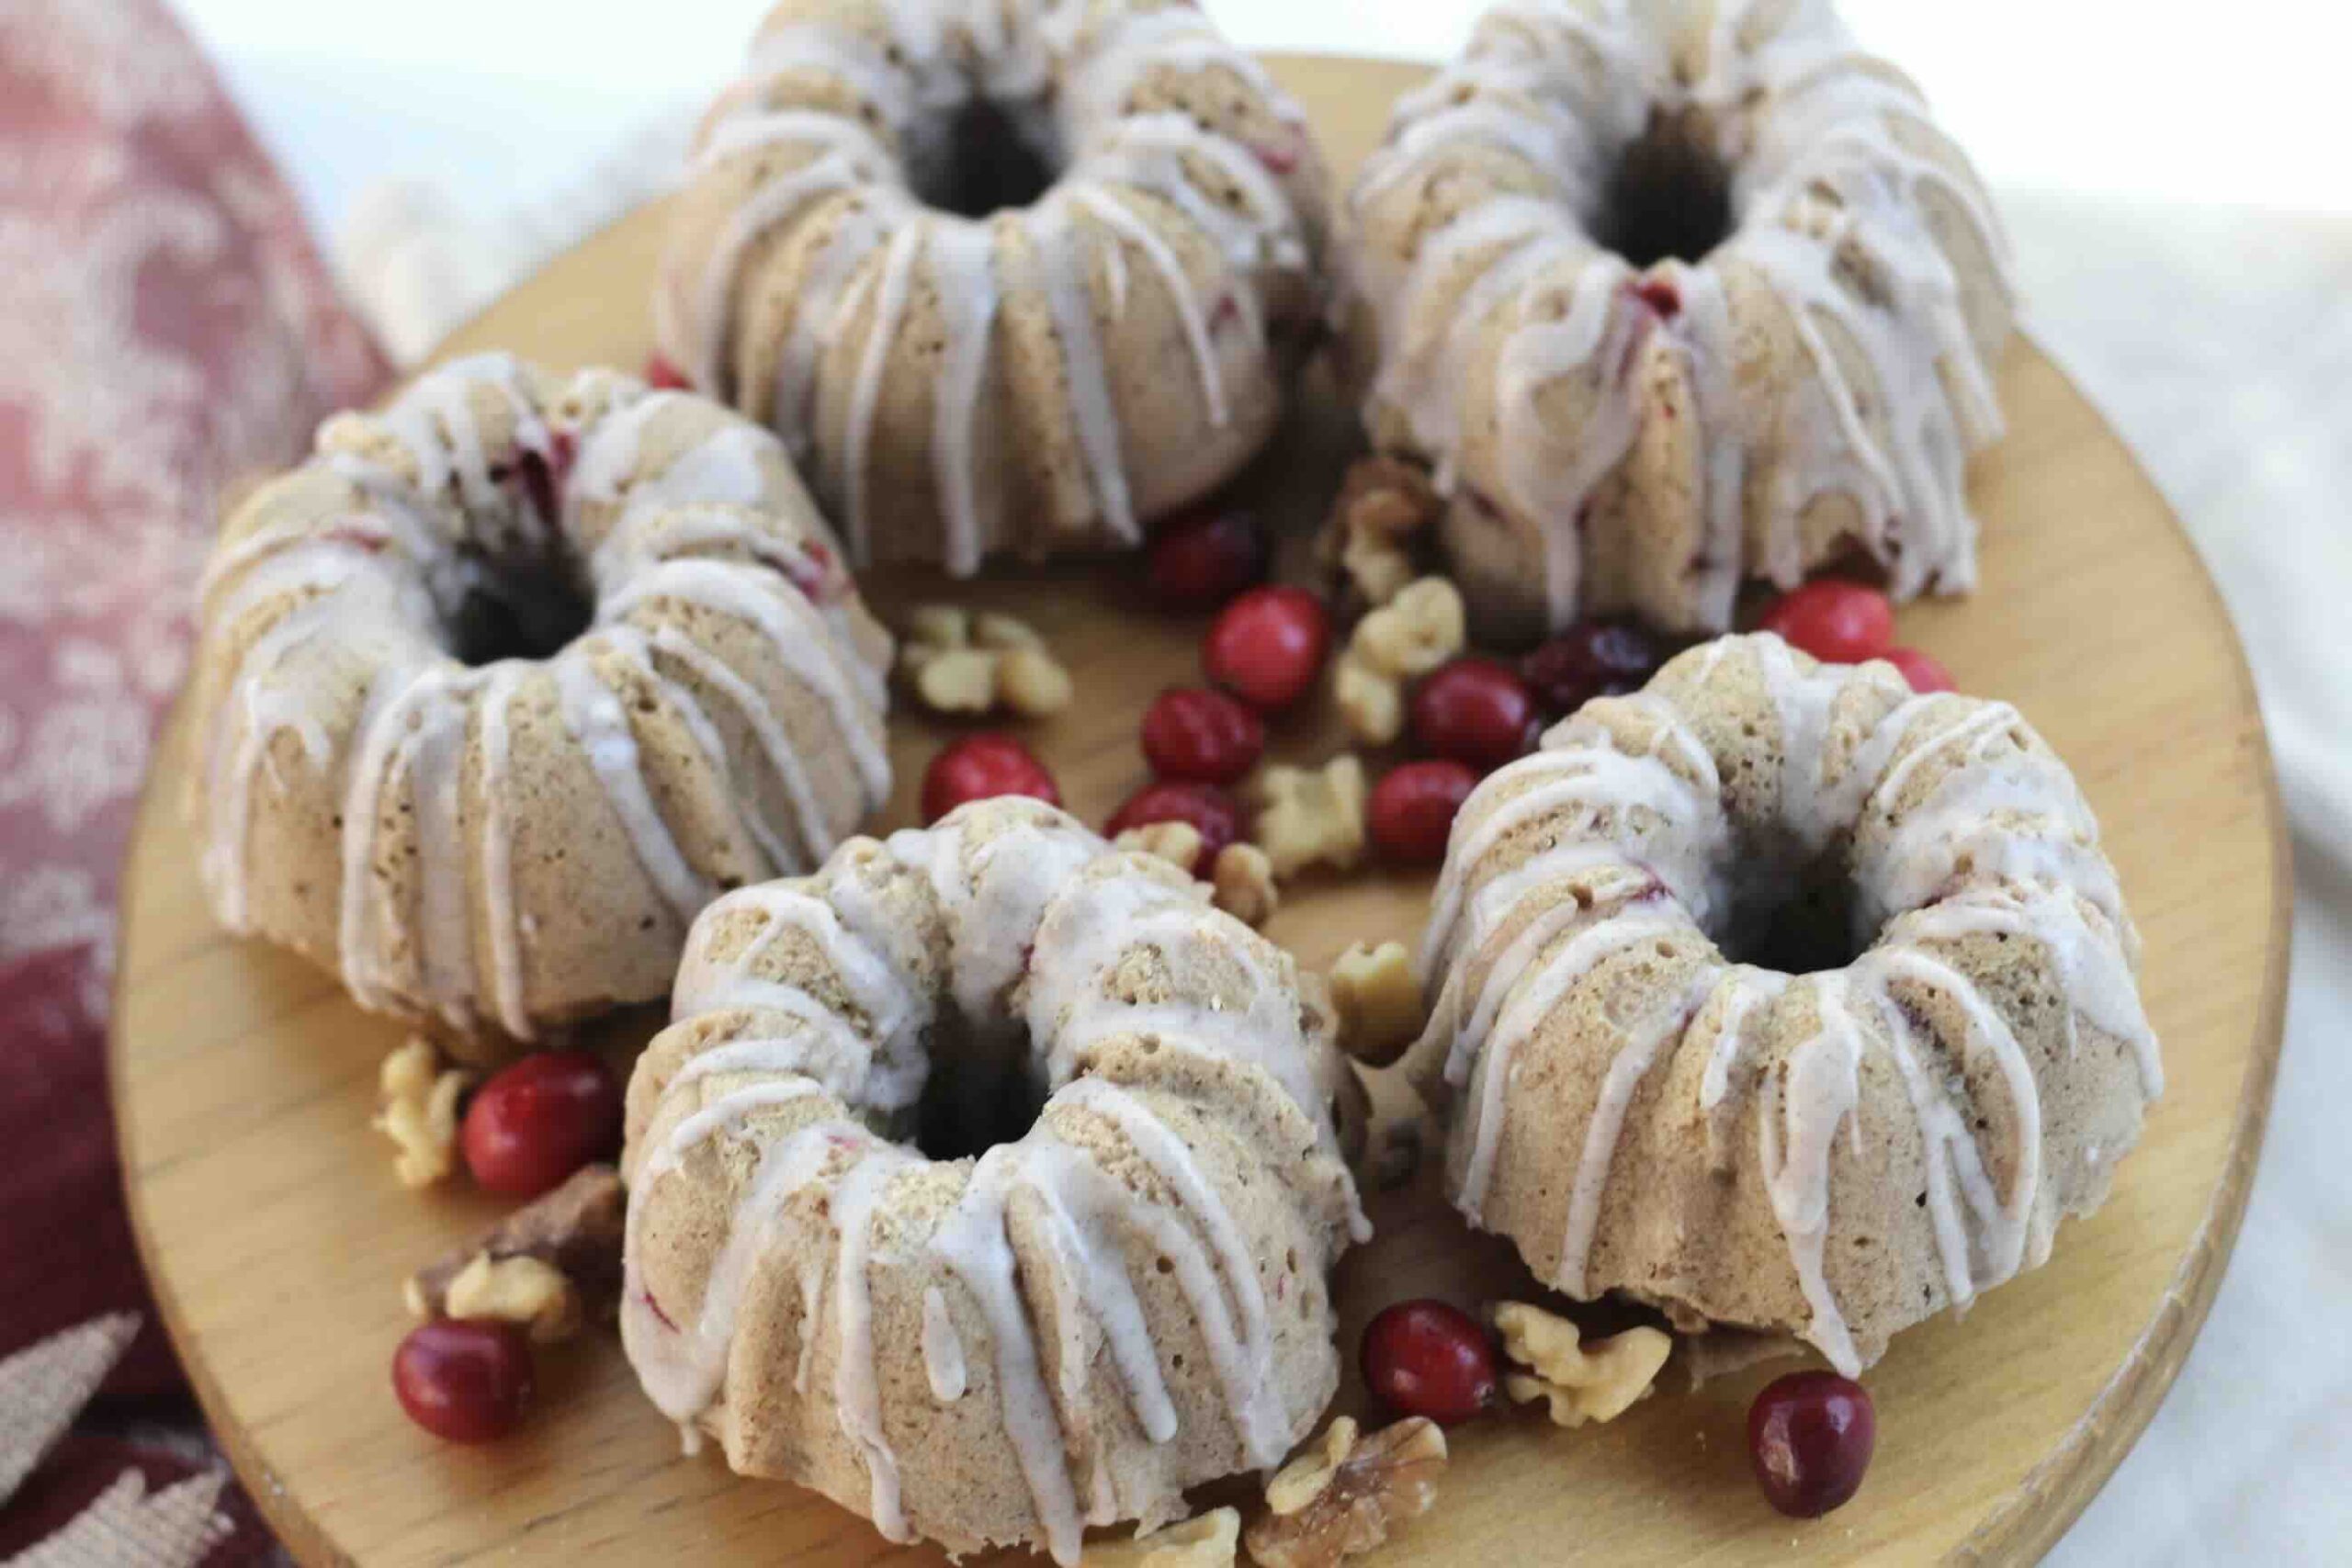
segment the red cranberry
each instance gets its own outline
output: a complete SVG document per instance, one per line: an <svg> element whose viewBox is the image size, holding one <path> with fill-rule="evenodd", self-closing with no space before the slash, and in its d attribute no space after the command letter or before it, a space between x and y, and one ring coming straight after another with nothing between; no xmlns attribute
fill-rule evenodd
<svg viewBox="0 0 2352 1568"><path fill-rule="evenodd" d="M604 1061L591 1051L537 1052L496 1073L475 1092L466 1111L461 1132L465 1161L476 1183L490 1192L526 1200L551 1190L586 1164L613 1155L620 1141L623 1109L620 1087Z"/></svg>
<svg viewBox="0 0 2352 1568"><path fill-rule="evenodd" d="M1422 751L1459 761L1484 772L1502 765L1528 750L1539 724L1533 695L1508 663L1476 655L1453 659L1425 678L1413 693L1409 715L1412 738Z"/></svg>
<svg viewBox="0 0 2352 1568"><path fill-rule="evenodd" d="M1396 1410L1451 1427L1477 1416L1494 1403L1498 1388L1494 1349L1484 1328L1465 1313L1444 1302L1425 1299L1392 1304L1377 1314L1366 1327L1361 1348L1361 1367L1366 1384L1375 1396Z"/></svg>
<svg viewBox="0 0 2352 1568"><path fill-rule="evenodd" d="M1151 784L1136 792L1112 816L1103 829L1108 837L1151 824L1172 821L1185 822L1198 830L1203 843L1193 870L1196 875L1205 874L1221 851L1238 838L1242 814L1230 795L1212 785L1195 782L1174 781Z"/></svg>
<svg viewBox="0 0 2352 1568"><path fill-rule="evenodd" d="M1293 705L1311 688L1329 649L1331 634L1329 615L1320 600L1306 590L1289 586L1269 586L1252 590L1231 601L1212 626L1204 645L1204 664L1209 678L1262 711L1277 711Z"/></svg>
<svg viewBox="0 0 2352 1568"><path fill-rule="evenodd" d="M1147 584L1151 599L1162 608L1184 613L1215 609L1263 577L1269 552L1264 534L1251 515L1244 512L1201 510L1182 515L1159 527L1150 542L1147 560Z"/></svg>
<svg viewBox="0 0 2352 1568"><path fill-rule="evenodd" d="M525 1333L519 1326L501 1322L441 1319L420 1324L402 1339L392 1360L392 1382L397 1397L410 1418L434 1436L457 1443L481 1443L502 1438L518 1424L534 1387L533 1368Z"/></svg>
<svg viewBox="0 0 2352 1568"><path fill-rule="evenodd" d="M1891 645L1894 613L1884 593L1859 582L1819 578L1773 600L1763 611L1758 624L1761 630L1777 633L1789 644L1827 663L1850 664L1883 655Z"/></svg>
<svg viewBox="0 0 2352 1568"><path fill-rule="evenodd" d="M1647 631L1629 622L1589 621L1577 623L1529 653L1521 661L1521 675L1545 710L1559 716L1571 713L1597 696L1623 694L1639 688L1663 663L1662 650Z"/></svg>
<svg viewBox="0 0 2352 1568"><path fill-rule="evenodd" d="M1029 796L1059 806L1062 799L1051 773L1020 741L1009 736L992 732L968 736L944 748L928 764L921 788L921 808L926 824L933 823L957 807L977 800L1007 795Z"/></svg>
<svg viewBox="0 0 2352 1568"><path fill-rule="evenodd" d="M1679 291L1671 282L1663 278L1645 276L1634 284L1634 292L1646 306L1662 319L1672 320L1681 310L1681 300Z"/></svg>
<svg viewBox="0 0 2352 1568"><path fill-rule="evenodd" d="M692 390L692 383L676 365L662 355L656 353L648 358L643 378L651 388L662 390Z"/></svg>
<svg viewBox="0 0 2352 1568"><path fill-rule="evenodd" d="M1185 688L1164 690L1147 711L1141 725L1141 750L1151 767L1162 777L1230 785L1249 773L1262 752L1265 738L1263 722L1254 711L1223 692L1211 689Z"/></svg>
<svg viewBox="0 0 2352 1568"><path fill-rule="evenodd" d="M1774 1509L1792 1517L1816 1517L1849 1502L1861 1484L1874 1449L1875 1417L1871 1395L1858 1382L1832 1371L1810 1371L1782 1376L1758 1394L1747 1417L1751 1462L1759 1484Z"/></svg>
<svg viewBox="0 0 2352 1568"><path fill-rule="evenodd" d="M1249 144L1252 152L1268 170L1279 176L1287 175L1295 170L1299 162L1299 151L1295 142L1252 141Z"/></svg>
<svg viewBox="0 0 2352 1568"><path fill-rule="evenodd" d="M1464 800L1476 786L1479 775L1460 761L1442 759L1404 763L1386 773L1371 792L1366 811L1370 836L1385 859L1402 865L1435 865L1443 859L1453 822Z"/></svg>
<svg viewBox="0 0 2352 1568"><path fill-rule="evenodd" d="M1939 660L1917 649L1906 647L1894 647L1877 656L1896 666L1916 694L1955 692L1956 686L1949 671Z"/></svg>

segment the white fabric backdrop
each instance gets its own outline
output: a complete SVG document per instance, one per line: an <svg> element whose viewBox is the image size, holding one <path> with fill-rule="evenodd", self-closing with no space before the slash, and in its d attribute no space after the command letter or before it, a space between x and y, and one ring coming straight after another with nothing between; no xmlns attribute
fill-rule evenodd
<svg viewBox="0 0 2352 1568"><path fill-rule="evenodd" d="M2020 0L1928 6L1909 0L1847 0L1858 30L1917 76L1996 186L2017 245L2032 329L2108 412L2187 522L2245 637L2293 823L2299 887L2288 1048L2252 1208L2209 1324L2149 1432L2052 1559L2070 1564L2352 1561L2352 1207L2339 1164L2339 1109L2352 1102L2352 178L2335 116L2346 23L2337 10L2289 0L2236 0L2222 27L2209 7ZM412 356L543 256L651 192L673 165L691 113L732 62L766 0L701 0L649 12L600 0L401 0L397 21L307 0L182 0L187 12L340 254L355 291L395 353ZM1435 59L1456 48L1473 7L1408 0L1209 0L1230 31L1255 48L1347 50Z"/></svg>

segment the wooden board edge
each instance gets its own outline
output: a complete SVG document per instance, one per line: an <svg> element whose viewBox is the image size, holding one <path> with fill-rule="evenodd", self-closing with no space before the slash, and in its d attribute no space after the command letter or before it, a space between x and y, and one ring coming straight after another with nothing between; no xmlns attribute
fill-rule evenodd
<svg viewBox="0 0 2352 1568"><path fill-rule="evenodd" d="M2063 1446L2030 1471L2008 1501L1954 1548L1947 1562L1966 1564L2041 1561L2073 1526L2136 1444L2169 1392L2208 1316L2243 1224L2263 1145L2283 1053L2294 899L2291 840L2271 746L2243 641L2202 554L2134 449L2118 434L2116 443L2196 564L2199 585L2228 630L2234 683L2249 717L2245 733L2269 822L2271 899L2259 1015L2254 1023L2256 1048L2240 1096L2223 1172L2194 1245L2184 1258L2152 1323ZM2106 411L2086 393L2068 369L2020 327L2018 331L2105 424Z"/></svg>
<svg viewBox="0 0 2352 1568"><path fill-rule="evenodd" d="M119 1181L138 1258L155 1308L209 1432L263 1519L293 1558L309 1568L355 1568L354 1562L296 1502L290 1490L277 1483L251 1434L233 1417L224 1392L193 1351L194 1337L171 1283L161 1271L137 1172L137 1133L131 1099L114 1092L127 1062L120 1021L130 964L119 961L108 986L109 1010L106 1049L106 1078L112 1105ZM170 796L175 774L170 765L186 748L186 687L172 700L150 755L125 850L118 894L118 954L126 959L134 949L135 900L130 883L141 850L156 831L156 814L178 809Z"/></svg>
<svg viewBox="0 0 2352 1568"><path fill-rule="evenodd" d="M2062 1448L2043 1460L2002 1506L1953 1550L1947 1561L1966 1563L2039 1560L2056 1543L2098 1494L2154 1417L2209 1314L2243 1224L2269 1115L2282 1053L2293 899L2290 842L2274 761L2242 641L2201 554L2132 448L2118 436L2117 444L2194 560L2202 588L2227 627L2236 684L2251 717L2245 731L2270 820L2272 901L2255 1052L2239 1100L2223 1173L2193 1247L2182 1260L2156 1315ZM194 1340L170 1286L154 1267L157 1253L134 1175L137 1134L126 1099L115 1095L117 1153L134 1243L161 1319L214 1437L267 1525L300 1562L338 1567L354 1562L286 1489L275 1483L254 1439L234 1420L224 1392L188 1350ZM131 953L132 873L138 847L154 832L154 812L173 810L164 764L182 746L183 694L174 699L142 783L118 897L119 953ZM108 1092L125 1066L120 1002L128 965L119 965L109 987L112 1003L106 1046ZM656 196L539 261L534 273L552 268L668 198ZM398 380L436 361L512 292L486 300ZM1269 61L1344 60L1381 65L1419 65L1387 56L1278 51L1261 54ZM2018 333L2105 423L2106 413L2022 324Z"/></svg>

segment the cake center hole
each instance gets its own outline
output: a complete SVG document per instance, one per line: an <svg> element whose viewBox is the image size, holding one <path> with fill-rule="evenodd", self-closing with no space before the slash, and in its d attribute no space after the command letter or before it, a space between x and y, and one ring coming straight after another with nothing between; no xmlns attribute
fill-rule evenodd
<svg viewBox="0 0 2352 1568"><path fill-rule="evenodd" d="M510 659L537 660L549 658L591 627L594 608L557 521L554 485L545 460L534 452L521 455L513 487L519 494L516 518L494 536L476 536L459 547L453 581L443 589L443 613L452 653L468 665L477 667Z"/></svg>
<svg viewBox="0 0 2352 1568"><path fill-rule="evenodd" d="M1730 960L1795 976L1842 968L1856 960L1864 943L1857 942L1852 929L1853 896L1842 864L1833 858L1807 866L1769 870L1756 878L1756 895L1735 905L1728 929L1718 935L1719 944Z"/></svg>
<svg viewBox="0 0 2352 1568"><path fill-rule="evenodd" d="M997 1145L1017 1141L1028 1133L1046 1103L1044 1088L1027 1068L1026 1041L1021 1031L1007 1028L983 1037L976 1032L931 1053L931 1068L917 1110L915 1142L923 1155L937 1161L978 1156Z"/></svg>
<svg viewBox="0 0 2352 1568"><path fill-rule="evenodd" d="M1727 237L1732 226L1730 172L1705 138L1704 122L1695 111L1653 108L1645 131L1625 148L1611 175L1600 228L1602 240L1638 269L1670 257L1696 264Z"/></svg>
<svg viewBox="0 0 2352 1568"><path fill-rule="evenodd" d="M977 94L948 113L935 130L936 145L917 150L912 174L917 197L934 209L977 220L1002 210L1028 207L1043 196L1057 176L1051 148L1052 118L1038 106L1008 106Z"/></svg>

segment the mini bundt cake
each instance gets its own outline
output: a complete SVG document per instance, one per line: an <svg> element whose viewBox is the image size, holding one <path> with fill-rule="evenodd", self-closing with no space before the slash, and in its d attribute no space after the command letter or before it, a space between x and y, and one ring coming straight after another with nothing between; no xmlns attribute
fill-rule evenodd
<svg viewBox="0 0 2352 1568"><path fill-rule="evenodd" d="M747 75L721 96L703 130L661 265L654 312L662 347L693 383L782 433L846 533L855 561L932 561L966 575L987 555L1136 543L1141 525L1227 479L1266 440L1281 413L1283 384L1324 312L1317 278L1327 227L1325 174L1300 112L1260 68L1182 0L783 0L757 34Z"/></svg>
<svg viewBox="0 0 2352 1568"><path fill-rule="evenodd" d="M1343 360L1376 447L1428 463L1447 502L1441 535L1485 638L1519 641L1599 614L1635 614L1669 631L1724 631L1742 580L1761 577L1787 589L1828 562L1874 566L1897 597L1973 587L1977 530L1963 496L1964 461L2002 429L1991 376L2013 317L2004 237L1979 181L1904 76L1860 51L1824 0L1507 0L1482 17L1465 55L1403 100L1347 203Z"/></svg>
<svg viewBox="0 0 2352 1568"><path fill-rule="evenodd" d="M818 864L888 792L883 726L888 638L865 611L829 534L773 435L712 402L600 370L560 380L502 355L453 363L417 380L379 414L340 414L320 429L315 457L259 488L227 520L202 581L191 716L199 749L189 784L205 886L223 924L277 941L335 970L361 1006L432 1026L463 1055L486 1055L583 1014L665 994L688 921L719 891Z"/></svg>
<svg viewBox="0 0 2352 1568"><path fill-rule="evenodd" d="M794 1479L866 1516L891 1540L930 1538L960 1553L991 1544L1044 1543L1063 1564L1076 1562L1084 1524L1181 1517L1185 1486L1277 1462L1308 1431L1338 1384L1328 1270L1364 1225L1335 1134L1333 1102L1351 1079L1288 955L1206 903L1204 888L1163 861L1114 848L1053 807L1004 797L960 807L932 829L851 841L817 874L730 893L695 922L678 978L673 1024L648 1047L628 1087L623 1344L649 1394L695 1446L709 1433L739 1472Z"/></svg>
<svg viewBox="0 0 2352 1568"><path fill-rule="evenodd" d="M1510 1236L1538 1276L1577 1298L1617 1292L1659 1305L1687 1328L1716 1324L1805 1339L1849 1376L1880 1356L1892 1334L2044 1261L2060 1216L2095 1209L2162 1084L2158 1053L2136 989L2138 942L2089 810L2066 769L2011 706L1953 694L1915 695L1891 665L1824 666L1764 634L1722 639L1678 656L1638 694L1594 700L1472 795L1456 821L1421 962L1435 1006L1414 1070L1451 1090L1447 1183L1472 1222Z"/></svg>

